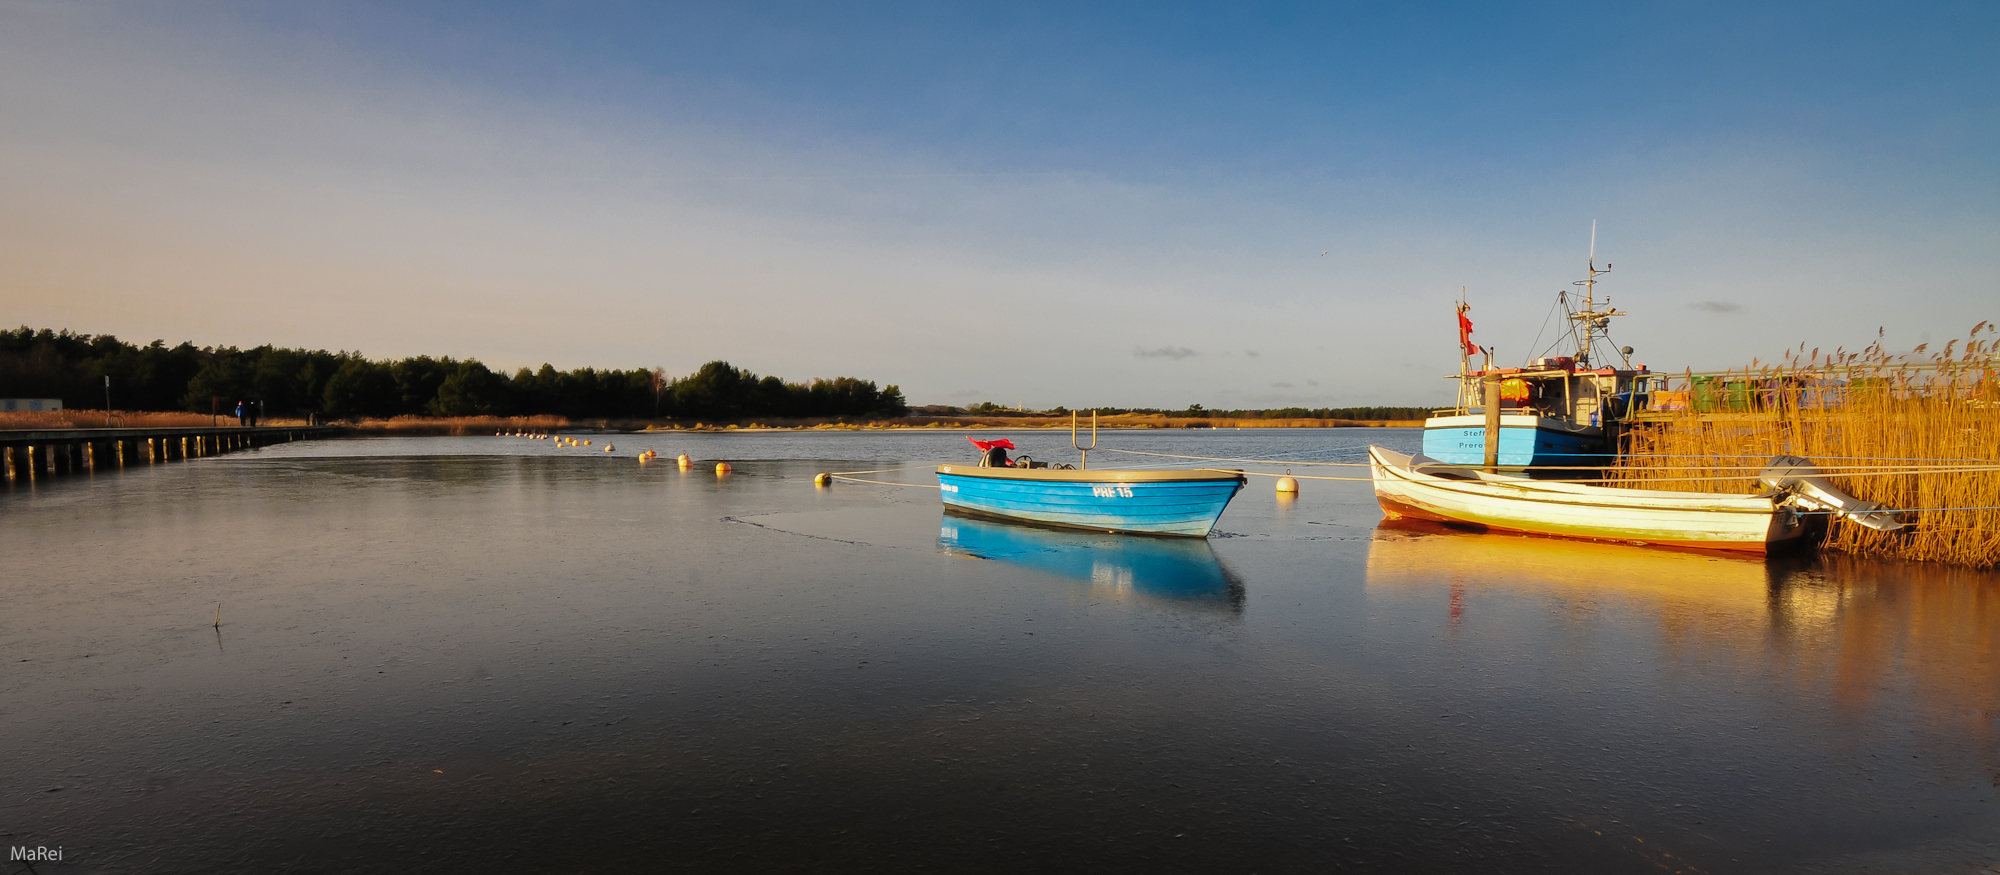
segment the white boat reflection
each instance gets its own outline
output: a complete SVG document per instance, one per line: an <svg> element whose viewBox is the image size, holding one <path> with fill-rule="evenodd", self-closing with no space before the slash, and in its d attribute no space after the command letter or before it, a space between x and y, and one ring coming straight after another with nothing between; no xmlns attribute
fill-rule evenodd
<svg viewBox="0 0 2000 875"><path fill-rule="evenodd" d="M1664 550L1502 533L1469 533L1420 520L1384 520L1376 529L1368 551L1367 576L1369 589L1451 586L1553 595L1566 598L1653 604L1698 604L1708 611L1762 619L1770 609L1775 585L1793 563L1714 552Z"/></svg>
<svg viewBox="0 0 2000 875"><path fill-rule="evenodd" d="M1116 597L1131 595L1241 611L1245 591L1240 581L1226 569L1205 540L1140 537L1050 529L971 518L947 513L941 519L939 546L954 555L998 561L1046 574L1087 583L1097 592Z"/></svg>

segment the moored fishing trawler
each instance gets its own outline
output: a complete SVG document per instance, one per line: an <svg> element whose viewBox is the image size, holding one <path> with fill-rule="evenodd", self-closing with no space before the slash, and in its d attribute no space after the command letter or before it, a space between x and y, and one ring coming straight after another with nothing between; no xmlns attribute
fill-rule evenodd
<svg viewBox="0 0 2000 875"><path fill-rule="evenodd" d="M1090 447L1078 446L1073 414L1072 446L1084 454L1081 467L1054 466L1027 458L1009 459L1005 450L1016 449L1010 440L972 441L984 454L976 464L938 465L937 474L942 501L947 509L963 514L1101 532L1205 537L1247 478L1241 471L1221 469L1087 469L1087 452L1097 446L1095 413Z"/></svg>
<svg viewBox="0 0 2000 875"><path fill-rule="evenodd" d="M1596 278L1611 269L1594 267L1595 224L1586 277L1574 284L1583 287L1582 302L1573 302L1566 290L1557 294L1574 349L1570 355L1536 357L1520 368L1497 367L1492 348L1473 344L1469 305L1462 300L1457 305L1461 360L1454 408L1436 410L1426 421L1422 449L1425 456L1446 463L1549 473L1607 465L1617 451L1622 423L1632 412L1645 406L1647 393L1657 385L1646 365L1631 363L1632 348L1613 346L1607 333L1611 317L1627 315L1595 297ZM1486 444L1489 427L1497 435L1495 452L1489 457ZM1471 361L1476 354L1485 360L1476 370Z"/></svg>

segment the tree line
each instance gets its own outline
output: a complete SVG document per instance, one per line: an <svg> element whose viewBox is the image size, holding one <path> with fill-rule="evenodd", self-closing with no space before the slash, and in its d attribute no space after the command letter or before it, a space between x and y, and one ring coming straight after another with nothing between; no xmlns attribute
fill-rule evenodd
<svg viewBox="0 0 2000 875"><path fill-rule="evenodd" d="M713 361L687 376L669 379L661 369L521 368L510 375L473 360L426 356L376 361L358 353L259 346L255 348L170 346L159 340L140 347L111 336L24 328L0 331L0 397L60 398L65 407L102 407L107 375L111 380L111 406L124 410L210 412L214 409L232 410L237 401L262 401L267 415L314 415L327 418L557 414L572 418L666 418L728 421L747 418L894 417L908 412L899 387L851 377L792 382Z"/></svg>

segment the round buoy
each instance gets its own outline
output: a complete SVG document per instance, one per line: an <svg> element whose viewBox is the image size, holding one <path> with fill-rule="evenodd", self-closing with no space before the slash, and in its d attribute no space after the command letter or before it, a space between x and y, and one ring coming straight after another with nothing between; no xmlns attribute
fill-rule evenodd
<svg viewBox="0 0 2000 875"><path fill-rule="evenodd" d="M685 469L691 467L691 460L689 456L685 454L680 454L677 459L677 463L679 467Z"/></svg>
<svg viewBox="0 0 2000 875"><path fill-rule="evenodd" d="M1276 490L1279 494L1296 495L1299 491L1299 487L1297 481L1289 476L1277 479Z"/></svg>
<svg viewBox="0 0 2000 875"><path fill-rule="evenodd" d="M718 475L724 475L729 473L733 470L731 466L728 462L718 462L715 467L715 470Z"/></svg>
<svg viewBox="0 0 2000 875"><path fill-rule="evenodd" d="M607 444L603 451L609 453L614 451L614 445Z"/></svg>
<svg viewBox="0 0 2000 875"><path fill-rule="evenodd" d="M583 445L587 446L591 445L592 441L587 439L583 441Z"/></svg>
<svg viewBox="0 0 2000 875"><path fill-rule="evenodd" d="M832 484L831 475L826 473L818 473L814 480L815 487L828 487Z"/></svg>

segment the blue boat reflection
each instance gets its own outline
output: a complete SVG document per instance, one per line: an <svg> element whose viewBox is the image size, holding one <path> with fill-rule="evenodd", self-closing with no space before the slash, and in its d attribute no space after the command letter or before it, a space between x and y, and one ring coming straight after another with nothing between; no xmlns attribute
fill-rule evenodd
<svg viewBox="0 0 2000 875"><path fill-rule="evenodd" d="M1026 526L945 513L942 518L938 545L953 554L1008 563L1042 573L1079 581L1116 595L1130 594L1241 611L1244 600L1244 586L1223 565L1206 540L1137 537Z"/></svg>

